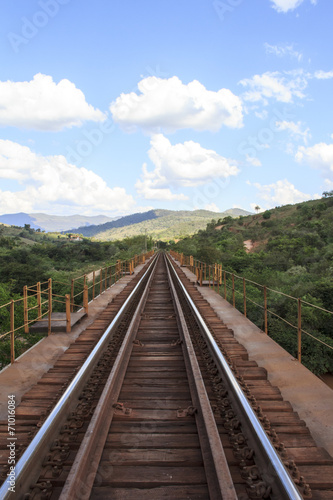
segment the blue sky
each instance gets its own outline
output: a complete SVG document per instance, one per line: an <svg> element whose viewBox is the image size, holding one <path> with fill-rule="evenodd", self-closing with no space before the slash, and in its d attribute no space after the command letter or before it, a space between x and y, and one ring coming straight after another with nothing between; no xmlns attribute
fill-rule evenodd
<svg viewBox="0 0 333 500"><path fill-rule="evenodd" d="M191 0L92 1L84 0L18 0L3 3L0 24L0 213L39 212L62 215L122 215L155 208L222 211L236 206L251 211L257 204L263 209L318 197L325 191L333 189L333 91L332 31L333 3L327 0Z"/></svg>

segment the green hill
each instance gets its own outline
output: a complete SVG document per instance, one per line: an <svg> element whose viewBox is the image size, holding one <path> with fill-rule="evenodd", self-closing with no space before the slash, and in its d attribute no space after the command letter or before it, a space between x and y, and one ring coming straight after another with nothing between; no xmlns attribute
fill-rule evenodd
<svg viewBox="0 0 333 500"><path fill-rule="evenodd" d="M157 209L142 213L134 214L120 218L118 220L99 225L86 227L80 227L74 230L75 232L94 239L104 241L117 240L142 234L146 231L148 235L155 239L165 241L184 238L195 233L200 229L204 229L209 221L229 215L232 217L236 217L250 213L240 209L231 209L221 213L217 213L205 210L185 211L174 211Z"/></svg>
<svg viewBox="0 0 333 500"><path fill-rule="evenodd" d="M293 205L282 206L259 214L241 217L236 220L229 217L209 223L206 228L195 235L184 239L173 245L174 249L185 254L193 256L209 264L216 262L222 263L226 270L287 295L268 292L268 306L273 310L275 315L269 315L269 334L294 356L297 355L297 302L287 296L295 297L333 312L333 196L328 196L323 198ZM325 342L333 346L333 315L302 305L303 328ZM333 353L323 345L313 342L307 335L303 334L303 354L304 364L317 373L333 372ZM263 309L249 301L247 305L249 318L263 329ZM248 282L247 291L250 300L263 305L263 289ZM242 312L243 283L241 279L236 279L236 303ZM282 317L292 324L296 325L295 329L280 321L277 316Z"/></svg>

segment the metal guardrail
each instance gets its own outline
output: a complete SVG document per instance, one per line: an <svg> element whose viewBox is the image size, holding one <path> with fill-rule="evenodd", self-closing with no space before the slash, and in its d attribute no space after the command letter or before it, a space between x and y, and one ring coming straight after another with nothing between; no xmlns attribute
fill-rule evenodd
<svg viewBox="0 0 333 500"><path fill-rule="evenodd" d="M304 307L311 307L328 315L332 318L333 312L311 303L303 299L295 297L243 277L229 271L223 270L221 264L217 264L209 265L190 256L186 256L171 250L170 255L180 262L181 266L187 266L196 276L197 280L200 285L207 284L223 295L225 300L228 300L228 289L229 295L233 307L236 307L236 295L240 298L243 309L243 313L247 318L247 302L250 302L262 310L264 315L264 323L263 330L268 335L268 315L274 316L290 327L297 331L297 358L300 363L302 362L302 334L306 335L330 350L333 350L333 346L316 337L316 336L304 329ZM293 324L277 314L268 305L268 292L285 297L295 302L295 306L296 324ZM263 297L263 304L260 304L249 297L246 284L257 286L262 291ZM241 290L237 290L236 285L237 280L241 283Z"/></svg>
<svg viewBox="0 0 333 500"><path fill-rule="evenodd" d="M280 496L277 498L292 500L303 500L299 492L265 432L261 424L249 403L227 362L224 357L214 339L205 322L180 279L171 263L174 276L184 295L207 341L213 356L216 362L224 376L224 382L228 385L250 428L253 436L255 436L256 444L267 459L267 464L270 464L273 470L270 474L273 482L277 486Z"/></svg>
<svg viewBox="0 0 333 500"><path fill-rule="evenodd" d="M133 274L135 267L145 262L155 251L149 251L124 261L118 260L115 264L96 270L73 279L66 283L50 279L47 281L30 286L23 286L23 297L11 301L5 304L0 305L0 312L5 311L9 318L9 330L0 333L0 342L5 338L10 338L10 362L15 363L15 335L19 334L23 336L29 334L29 326L41 319L46 319L48 326L48 335L52 334L52 323L64 320L51 317L56 304L62 304L61 308L65 309L66 319L66 332L71 333L71 314L75 308L83 308L88 315L89 299L93 300L117 282L125 274ZM57 285L66 290L65 294L56 293ZM18 315L21 319L18 322Z"/></svg>

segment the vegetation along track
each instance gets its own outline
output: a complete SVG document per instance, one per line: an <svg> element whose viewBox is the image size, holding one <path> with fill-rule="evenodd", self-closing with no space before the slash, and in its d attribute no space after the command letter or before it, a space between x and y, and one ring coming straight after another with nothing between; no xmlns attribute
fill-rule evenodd
<svg viewBox="0 0 333 500"><path fill-rule="evenodd" d="M133 500L170 498L179 499L315 498L320 499L331 498L333 486L333 461L324 450L317 448L308 430L288 402L283 401L278 389L268 383L265 370L248 360L247 352L234 338L232 332L219 319L195 287L170 260L158 255L140 281L131 282L122 306L105 312L113 320L90 354L92 346L85 347L101 335L101 325L96 322L73 345L35 388L28 392L17 411L19 442L28 444L30 427L27 417L36 424L41 408L47 407L50 414L22 456L17 466L18 480L16 498L25 498L98 499L108 498ZM59 387L59 380L72 370L78 371L67 387ZM2 446L1 463L5 462L6 449ZM5 483L0 492L0 497L7 495ZM79 371L77 363L87 358ZM57 394L65 391L55 406Z"/></svg>

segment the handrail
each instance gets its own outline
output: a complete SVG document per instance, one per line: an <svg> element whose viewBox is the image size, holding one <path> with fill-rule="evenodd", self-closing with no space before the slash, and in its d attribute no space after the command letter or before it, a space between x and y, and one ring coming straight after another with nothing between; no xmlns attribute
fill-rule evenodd
<svg viewBox="0 0 333 500"><path fill-rule="evenodd" d="M103 268L99 268L87 274L74 278L69 282L64 282L50 279L47 281L23 288L23 297L11 300L10 302L0 305L0 312L5 311L4 316L10 324L10 329L0 333L0 340L10 336L10 341L11 363L15 362L15 333L20 330L24 331L24 335L29 333L29 325L41 319L46 315L49 315L48 330L48 335L52 334L52 323L57 320L51 317L53 310L53 305L58 303L57 310L62 311L66 308L66 331L68 334L71 330L71 323L70 316L75 308L83 309L88 313L89 296L92 301L112 286L126 273L133 274L136 266L144 262L153 255L154 250L151 251L137 255L124 261L119 260ZM23 323L17 327L18 317L16 305L23 309ZM57 293L57 284L68 289L65 294L61 294L63 288ZM93 275L93 281L90 287L86 284L90 282L88 278L90 274ZM94 293L97 286L99 290L99 294ZM97 273L99 273L97 281L94 277Z"/></svg>
<svg viewBox="0 0 333 500"><path fill-rule="evenodd" d="M264 310L264 331L268 335L268 323L267 318L268 314L276 317L289 326L297 330L297 358L300 363L302 360L302 334L304 334L333 351L333 346L316 337L304 329L302 325L302 305L314 308L332 316L333 312L304 300L266 286L226 270L222 270L222 264L217 264L209 265L191 256L187 256L171 250L170 255L174 258L179 261L182 266L188 267L195 274L200 285L205 281L207 282L207 272L208 274L208 284L219 291L220 286L224 285L224 297L227 301L227 289L232 290L232 303L235 308L236 306L235 294L243 295L244 311L246 317L246 300L254 304ZM267 297L267 291L289 298L297 303L297 326L292 323L279 315L268 306ZM246 282L258 286L263 291L264 297L264 306L259 304L246 295ZM243 284L243 291L235 289L235 279L242 280ZM227 285L226 275L230 276L232 280L232 286ZM222 273L224 282L222 284Z"/></svg>

